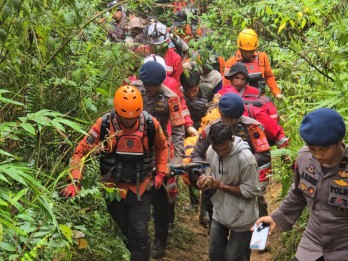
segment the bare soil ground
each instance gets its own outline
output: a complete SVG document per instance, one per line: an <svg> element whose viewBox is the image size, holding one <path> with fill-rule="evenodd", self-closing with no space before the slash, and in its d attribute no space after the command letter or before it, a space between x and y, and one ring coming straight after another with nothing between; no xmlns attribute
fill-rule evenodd
<svg viewBox="0 0 348 261"><path fill-rule="evenodd" d="M174 232L170 237L165 257L160 260L163 261L209 261L208 250L208 243L209 239L208 234L208 229L201 226L198 219L198 212L191 212L184 211L183 207L179 206L176 221L176 226ZM269 211L271 212L279 206L279 197L281 189L281 185L271 180L266 193L266 199L269 205ZM266 251L262 252L252 250L251 261L272 261L272 242L276 242L277 233L269 238ZM151 261L155 261L155 259L151 259Z"/></svg>

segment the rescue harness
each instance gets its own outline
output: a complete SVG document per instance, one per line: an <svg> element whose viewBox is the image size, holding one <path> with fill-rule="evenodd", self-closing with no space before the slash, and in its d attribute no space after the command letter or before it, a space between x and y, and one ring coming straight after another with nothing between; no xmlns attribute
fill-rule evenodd
<svg viewBox="0 0 348 261"><path fill-rule="evenodd" d="M155 165L153 151L153 147L155 135L155 128L152 116L145 111L142 112L139 117L139 125L137 131L128 132L122 129L121 128L117 120L115 111L113 110L105 114L102 118L100 134L100 139L105 145L110 147L110 141L107 139L109 136L108 130L112 124L115 131L115 136L116 142L113 149L111 145L110 152L101 152L99 158L101 174L106 179L112 176L116 183L121 182L125 183L136 184L138 201L140 200L139 189L140 184L144 179L151 172Z"/></svg>

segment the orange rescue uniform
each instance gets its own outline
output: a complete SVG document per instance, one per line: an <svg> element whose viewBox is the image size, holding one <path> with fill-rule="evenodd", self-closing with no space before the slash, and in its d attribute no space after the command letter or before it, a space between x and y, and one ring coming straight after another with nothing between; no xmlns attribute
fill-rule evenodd
<svg viewBox="0 0 348 261"><path fill-rule="evenodd" d="M93 152L97 153L101 151L110 152L115 149L116 141L116 133L111 120L110 121L110 125L108 129L108 140L110 138L104 148L100 140L102 117L99 117L86 136L81 140L72 156L70 163L70 167L72 179L77 180L81 180L84 166L84 158ZM153 117L152 117L155 129L155 135L153 144L155 155L156 174L163 175L167 175L168 173L167 163L168 157L167 140L158 121ZM121 183L115 184L112 176L106 182L120 189L121 198L125 198L128 189L137 194L136 184L128 183ZM139 191L140 197L145 191L152 177L150 172L149 174L141 183L139 187ZM137 123L130 129L123 128L120 123L122 130L127 130L128 133L136 132L139 127L139 118ZM145 134L144 139L144 144L148 144L148 138Z"/></svg>
<svg viewBox="0 0 348 261"><path fill-rule="evenodd" d="M251 62L245 63L242 58L240 50L238 49L233 57L230 58L226 61L225 66L225 73L228 73L232 65L233 65L237 62L242 62L246 64L248 69L249 74L253 70L252 72L256 72L254 68L259 68L259 69L269 88L273 94L274 95L280 94L282 92L281 91L277 85L273 72L270 65L269 59L266 53L262 52L255 51L254 53L254 57ZM225 77L224 80L224 86L229 84L229 79L228 81Z"/></svg>

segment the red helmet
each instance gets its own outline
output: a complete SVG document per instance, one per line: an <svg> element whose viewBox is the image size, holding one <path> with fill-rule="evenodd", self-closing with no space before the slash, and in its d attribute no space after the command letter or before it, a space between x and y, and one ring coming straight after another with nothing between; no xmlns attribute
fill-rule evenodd
<svg viewBox="0 0 348 261"><path fill-rule="evenodd" d="M123 86L119 87L115 93L114 100L114 108L117 114L122 117L127 118L134 118L140 115L140 114L143 110L143 101L142 96L140 92L136 87L128 85Z"/></svg>

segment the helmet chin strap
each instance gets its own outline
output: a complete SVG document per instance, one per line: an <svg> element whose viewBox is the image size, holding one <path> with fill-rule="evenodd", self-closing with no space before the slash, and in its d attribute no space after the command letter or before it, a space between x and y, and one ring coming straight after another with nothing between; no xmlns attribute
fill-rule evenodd
<svg viewBox="0 0 348 261"><path fill-rule="evenodd" d="M130 126L126 126L124 122L123 123L123 119L128 119L123 117L122 117L116 113L115 116L116 114L116 119L118 123L124 127L124 128L129 129L133 128L136 124L138 120L139 117L136 117L136 119L132 125Z"/></svg>

